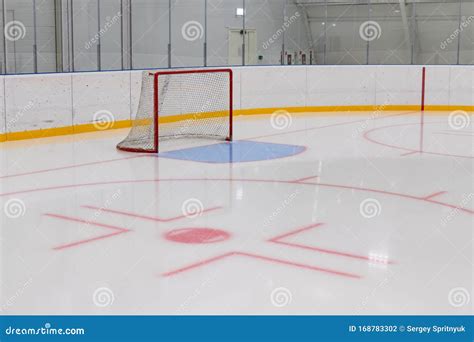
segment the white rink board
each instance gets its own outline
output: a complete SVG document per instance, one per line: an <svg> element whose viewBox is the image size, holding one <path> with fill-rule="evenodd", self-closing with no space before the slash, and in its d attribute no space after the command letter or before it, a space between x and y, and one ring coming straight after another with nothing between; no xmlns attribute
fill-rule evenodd
<svg viewBox="0 0 474 342"><path fill-rule="evenodd" d="M422 67L400 66L376 66L376 105L380 106L387 105L412 105L421 103L422 79Z"/></svg>
<svg viewBox="0 0 474 342"><path fill-rule="evenodd" d="M306 67L300 67L296 66L291 68L271 67L265 67L259 68L257 73L255 68L241 68L241 99L242 107L247 109L252 108L267 108L291 106L302 107L306 105Z"/></svg>
<svg viewBox="0 0 474 342"><path fill-rule="evenodd" d="M439 67L430 67L427 77L425 99L425 103L432 105L446 105L450 103L450 71L451 73L450 67L441 66Z"/></svg>
<svg viewBox="0 0 474 342"><path fill-rule="evenodd" d="M5 102L4 91L4 87L5 77L1 76L3 77L0 77L0 134L4 134L6 131L6 123L5 108L4 104Z"/></svg>
<svg viewBox="0 0 474 342"><path fill-rule="evenodd" d="M307 106L330 106L367 105L371 105L375 103L375 71L372 67L368 70L357 67L350 67L328 66L330 67L312 68L307 68Z"/></svg>
<svg viewBox="0 0 474 342"><path fill-rule="evenodd" d="M450 92L450 105L455 105L459 103L469 106L474 106L474 67L469 67L461 66L459 67L450 67L450 71L451 75L449 84Z"/></svg>
<svg viewBox="0 0 474 342"><path fill-rule="evenodd" d="M29 130L34 130L58 127L72 126L72 103L71 74L52 74L48 75L5 76L5 111L8 123L7 132L17 132Z"/></svg>
<svg viewBox="0 0 474 342"><path fill-rule="evenodd" d="M138 109L141 91L142 81L142 77L143 71L132 71L129 76L130 88L130 111L129 115L130 119L133 119L134 115L137 113Z"/></svg>
<svg viewBox="0 0 474 342"><path fill-rule="evenodd" d="M238 110L242 108L241 97L242 99L242 69L244 68L233 68L233 100L234 110Z"/></svg>
<svg viewBox="0 0 474 342"><path fill-rule="evenodd" d="M94 123L94 116L100 116L100 113L110 113L116 121L128 120L130 116L130 72L106 72L104 73L84 73L74 74L72 78L73 84L73 101L74 125Z"/></svg>
<svg viewBox="0 0 474 342"><path fill-rule="evenodd" d="M422 66L272 66L270 67L238 67L232 68L234 72L234 109L279 108L277 107L357 106L420 105L421 99L421 88ZM98 111L110 111L116 121L132 119L137 111L141 88L141 70L117 72L5 76L5 101L0 103L1 132L5 131L5 122L11 123L6 131L11 132L70 126L91 123ZM473 106L473 67L437 66L428 66L427 71L426 94L426 105Z"/></svg>

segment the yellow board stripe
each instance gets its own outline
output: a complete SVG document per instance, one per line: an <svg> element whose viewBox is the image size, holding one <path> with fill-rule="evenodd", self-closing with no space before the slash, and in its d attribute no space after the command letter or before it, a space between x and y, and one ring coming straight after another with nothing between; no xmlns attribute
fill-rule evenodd
<svg viewBox="0 0 474 342"><path fill-rule="evenodd" d="M229 115L229 111L216 111L214 112L207 112L199 113L183 114L179 115L162 117L159 119L159 123L171 123L180 121L193 120L197 120L210 118L214 118L227 116Z"/></svg>
<svg viewBox="0 0 474 342"><path fill-rule="evenodd" d="M112 123L105 124L83 124L79 125L62 127L41 129L37 130L24 131L20 132L12 132L4 134L6 138L5 140L10 141L30 139L43 138L47 137L60 136L92 132L106 130L125 128L131 127L131 120L124 120L122 121L116 121Z"/></svg>
<svg viewBox="0 0 474 342"><path fill-rule="evenodd" d="M291 113L305 113L309 115L319 113L354 112L381 111L416 111L420 110L420 105L380 105L376 106L370 105L358 105L356 106L322 106L267 108L243 109L234 111L234 116L247 115L264 115L274 113L275 111L282 110ZM83 124L72 126L60 127L0 134L0 142L9 141L31 139L67 135L84 133L123 128L129 128L132 124L132 120L123 120L110 123ZM228 111L217 111L215 112L187 114L164 117L160 118L160 123L171 123L181 121L211 118L222 117L227 115ZM474 112L474 106L438 105L426 105L425 111L449 111L462 110L468 112ZM147 124L147 121L142 124Z"/></svg>
<svg viewBox="0 0 474 342"><path fill-rule="evenodd" d="M68 135L74 133L74 126L66 126L68 127L63 127L51 128L39 130L34 130L19 132L11 132L6 134L6 140L10 141L17 140L33 139L40 138L55 136Z"/></svg>
<svg viewBox="0 0 474 342"><path fill-rule="evenodd" d="M420 106L416 105L382 105L378 106L368 105L360 105L356 106L319 106L297 107L266 108L249 109L235 110L236 115L246 115L269 114L273 113L278 110L282 110L286 111L290 113L309 113L307 114L322 112L342 112L365 111L402 111L421 110Z"/></svg>
<svg viewBox="0 0 474 342"><path fill-rule="evenodd" d="M454 111L459 110L469 112L473 112L474 110L474 106L465 106L447 105L426 105L424 110L431 111Z"/></svg>
<svg viewBox="0 0 474 342"><path fill-rule="evenodd" d="M131 120L124 120L120 121L117 121L108 123L100 124L84 124L73 126L74 132L74 134L86 133L90 132L115 129L127 128L131 127Z"/></svg>

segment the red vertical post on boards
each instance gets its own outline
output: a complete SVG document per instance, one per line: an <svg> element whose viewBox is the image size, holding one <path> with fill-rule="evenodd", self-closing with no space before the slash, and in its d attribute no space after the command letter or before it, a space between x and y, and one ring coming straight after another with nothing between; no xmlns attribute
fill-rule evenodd
<svg viewBox="0 0 474 342"><path fill-rule="evenodd" d="M229 93L229 107L230 105L229 112L230 121L229 132L229 136L228 140L231 141L233 140L233 73L232 69L228 69L229 75Z"/></svg>
<svg viewBox="0 0 474 342"><path fill-rule="evenodd" d="M154 109L155 113L154 118L154 123L155 127L154 134L154 152L158 154L159 126L158 128L159 123L159 101L158 97L159 91L158 87L159 85L159 80L158 78L160 74L156 73L154 76Z"/></svg>
<svg viewBox="0 0 474 342"><path fill-rule="evenodd" d="M422 72L422 93L421 106L421 110L424 111L425 109L425 96L426 78L426 67L423 67Z"/></svg>
<svg viewBox="0 0 474 342"><path fill-rule="evenodd" d="M423 152L424 144L424 118L425 104L426 84L426 67L422 67L422 81L421 102L421 111L420 132L420 147L419 145L420 152Z"/></svg>

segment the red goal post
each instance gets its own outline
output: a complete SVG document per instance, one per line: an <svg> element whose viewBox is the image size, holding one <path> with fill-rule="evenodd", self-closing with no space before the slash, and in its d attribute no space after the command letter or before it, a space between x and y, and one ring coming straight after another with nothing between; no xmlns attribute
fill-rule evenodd
<svg viewBox="0 0 474 342"><path fill-rule="evenodd" d="M132 123L132 127L128 136L117 145L118 149L129 152L158 153L160 149L160 141L183 138L224 140L231 141L233 133L233 73L231 69L198 69L195 70L161 71L155 72L145 71L142 75L142 82L140 99L137 113Z"/></svg>

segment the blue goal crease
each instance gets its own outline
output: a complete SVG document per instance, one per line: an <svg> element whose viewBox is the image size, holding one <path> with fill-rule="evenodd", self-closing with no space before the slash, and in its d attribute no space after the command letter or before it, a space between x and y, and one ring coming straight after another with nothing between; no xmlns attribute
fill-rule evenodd
<svg viewBox="0 0 474 342"><path fill-rule="evenodd" d="M160 153L159 157L164 158L207 163L214 163L218 164L235 163L249 162L269 160L282 158L296 155L305 151L307 147L294 145L259 142L240 140L242 141L229 142L189 148Z"/></svg>

